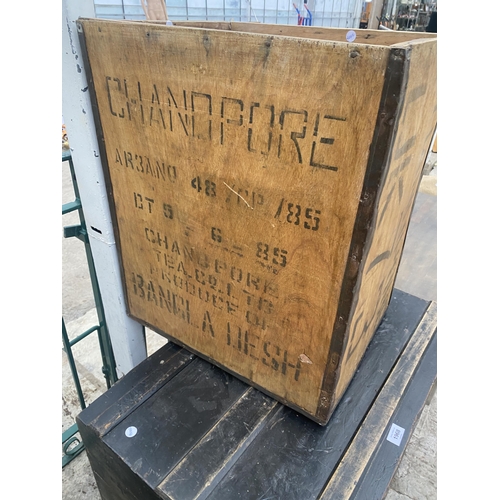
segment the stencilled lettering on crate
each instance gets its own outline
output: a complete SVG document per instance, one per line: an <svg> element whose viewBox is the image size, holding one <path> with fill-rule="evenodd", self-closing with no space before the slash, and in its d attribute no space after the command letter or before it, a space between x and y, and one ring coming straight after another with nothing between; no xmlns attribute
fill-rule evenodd
<svg viewBox="0 0 500 500"><path fill-rule="evenodd" d="M143 175L148 176L161 181L169 181L173 183L177 180L177 166L166 163L163 159L153 158L143 154L134 153L125 149L121 149L115 148L114 162L125 168Z"/></svg>
<svg viewBox="0 0 500 500"><path fill-rule="evenodd" d="M420 130L428 134L428 123L415 127L394 127L402 116L423 115L407 108L427 108L429 89L433 87L427 75L407 82L410 49L373 44L349 44L337 41L236 32L213 25L209 30L95 20L81 20L82 34L92 78L90 86L96 108L105 175L121 265L128 315L324 423L339 393L348 382L390 292L411 205L412 179L421 149ZM375 173L390 154L392 163L387 176L370 185L372 159L376 157ZM332 352L332 332L339 321L338 338L342 351ZM412 47L411 65L426 47L422 44ZM424 51L418 71L430 58ZM367 183L374 189L365 197ZM400 106L403 91L407 104ZM393 65L399 72L388 75Z"/></svg>
<svg viewBox="0 0 500 500"><path fill-rule="evenodd" d="M280 287L274 276L287 267L289 251L271 241L247 241L242 246L226 237L223 229L215 226L203 229L203 234L196 234L196 230L186 226L184 232L179 232L178 228L168 229L168 223L176 220L183 223L188 216L180 214L177 206L158 199L155 194L142 190L130 193L128 203L148 221L143 227L142 236L145 251L142 255L142 263L126 266L131 270L126 277L130 292L129 296L133 306L138 301L162 312L176 324L190 328L204 338L217 342L217 349L226 349L234 356L255 361L264 368L298 383L302 371L312 363L307 355L292 346L283 346L274 333L279 327L292 324L290 319L276 314L280 300ZM206 179L194 177L189 185L204 197L210 198L217 195L215 183ZM283 214L296 220L301 214L300 205L280 201L280 206L287 206ZM304 217L303 224L310 220L310 231L319 225L319 218ZM237 205L236 194L231 191L223 202ZM312 209L306 208L304 212L307 216Z"/></svg>
<svg viewBox="0 0 500 500"><path fill-rule="evenodd" d="M185 324L193 328L206 339L217 341L217 349L227 349L241 357L250 358L269 369L298 382L303 367L312 364L309 358L292 346L283 347L277 340L270 340L264 334L267 329L266 315L272 315L274 307L272 297L264 298L252 294L249 289L253 287L260 288L259 278L252 277L248 272L241 289L243 300L239 301L232 294L232 289L228 285L227 294L213 286L217 283L217 278L211 274L212 286L200 278L196 269L197 278L174 273L163 274L165 280L159 280L152 276L145 276L134 272L129 276L134 297L158 308ZM228 314L230 319L224 321L223 328L218 327L222 322L215 322L215 315L219 310ZM197 303L200 307L193 308L193 303ZM174 284L174 291L169 287ZM267 287L265 282L262 287Z"/></svg>
<svg viewBox="0 0 500 500"><path fill-rule="evenodd" d="M181 140L189 137L215 145L233 148L242 148L249 152L267 157L272 156L285 162L334 171L340 167L327 162L335 143L335 126L345 126L347 118L332 113L290 108L279 109L273 103L264 103L232 97L214 95L193 90L173 88L167 85L154 83L148 85L125 77L105 76L105 84L107 95L107 112L117 119L126 120L142 127L160 128L169 139ZM130 166L139 159L126 156ZM151 168L147 161L145 167L141 164L140 168Z"/></svg>
<svg viewBox="0 0 500 500"><path fill-rule="evenodd" d="M215 255L198 250L191 245L149 227L144 227L144 237L149 245L149 275L155 276L164 287L184 292L195 299L211 305L215 309L234 315L241 311L248 323L266 329L269 322L260 315L271 315L275 312L274 301L279 298L279 286L273 278L273 272L267 275L263 275L245 267L246 263L243 258L237 265L227 260L220 250ZM286 250L270 246L257 241L254 248L257 262L268 260L280 267L286 267ZM232 245L233 250L225 249L229 253L242 257L238 252L238 246ZM212 228L212 235L217 236L216 228ZM261 266L267 270L266 265Z"/></svg>

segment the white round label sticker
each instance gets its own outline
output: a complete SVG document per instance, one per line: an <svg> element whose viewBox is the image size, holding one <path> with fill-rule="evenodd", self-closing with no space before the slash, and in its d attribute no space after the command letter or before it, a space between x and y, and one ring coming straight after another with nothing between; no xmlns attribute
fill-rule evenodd
<svg viewBox="0 0 500 500"><path fill-rule="evenodd" d="M125 431L125 435L130 438L134 437L137 433L137 428L134 426L129 426Z"/></svg>
<svg viewBox="0 0 500 500"><path fill-rule="evenodd" d="M346 35L346 39L348 42L352 42L356 39L356 35L355 31L349 30Z"/></svg>

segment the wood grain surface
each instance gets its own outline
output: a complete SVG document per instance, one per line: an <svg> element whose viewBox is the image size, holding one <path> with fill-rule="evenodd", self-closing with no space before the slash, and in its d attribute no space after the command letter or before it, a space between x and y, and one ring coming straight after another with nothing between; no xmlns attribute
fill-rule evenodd
<svg viewBox="0 0 500 500"><path fill-rule="evenodd" d="M422 171L433 137L437 119L436 96L437 89L436 44L415 42L406 54L405 87L403 97L399 105L395 133L393 137L389 155L379 190L372 224L362 260L362 268L357 286L358 292L352 307L342 361L343 368L336 389L337 398L343 393L387 307L394 284L413 207L422 175Z"/></svg>
<svg viewBox="0 0 500 500"><path fill-rule="evenodd" d="M416 189L422 144L431 140L423 136L434 114L407 127L407 116L414 116L399 101L392 106L393 121L386 125L380 111L387 108L387 89L410 83L405 95L424 96L428 106L434 95L426 89L432 73L421 80L411 75L411 66L420 67L431 57L435 41L421 36L416 50L406 34L384 35L365 43L345 43L346 30L322 29L305 38L301 29L243 23L194 27L81 19L109 194L123 273L128 312L132 317L324 424L354 371L387 306ZM369 186L376 202L362 208L370 171L383 182ZM399 58L400 73L388 74L392 59ZM396 165L387 154L393 149L403 163ZM352 274L349 265L358 253L361 259ZM373 144L377 144L385 159L373 154ZM382 204L384 221L376 210ZM408 64L410 49L415 62Z"/></svg>
<svg viewBox="0 0 500 500"><path fill-rule="evenodd" d="M263 23L228 22L192 21L175 21L173 24L180 27L187 27L224 30L294 37L342 42L346 42L347 33L355 33L356 37L353 41L357 44L364 44L388 46L405 42L410 42L421 39L435 39L438 35L430 33L408 32L390 32L379 30L356 29L346 28L331 28L279 25Z"/></svg>

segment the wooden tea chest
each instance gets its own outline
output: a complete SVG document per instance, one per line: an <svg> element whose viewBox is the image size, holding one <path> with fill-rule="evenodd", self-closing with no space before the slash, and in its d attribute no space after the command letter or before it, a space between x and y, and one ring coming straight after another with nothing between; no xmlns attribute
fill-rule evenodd
<svg viewBox="0 0 500 500"><path fill-rule="evenodd" d="M137 320L321 424L325 424L348 385L389 303L414 201L436 125L436 35L427 34L237 23L184 22L169 26L151 23L82 19L78 22L86 57L87 72L121 264L128 314Z"/></svg>

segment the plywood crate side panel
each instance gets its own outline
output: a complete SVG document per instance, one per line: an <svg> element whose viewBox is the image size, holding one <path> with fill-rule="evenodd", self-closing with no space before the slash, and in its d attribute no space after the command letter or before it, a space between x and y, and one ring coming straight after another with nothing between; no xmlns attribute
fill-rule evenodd
<svg viewBox="0 0 500 500"><path fill-rule="evenodd" d="M369 47L353 58L350 47L317 42L274 39L247 34L185 30L160 27L83 22L100 111L111 181L115 195L116 215L130 312L256 383L311 411L316 404L345 261L374 122L384 74L384 54ZM282 377L269 378L275 372L282 372ZM298 360L303 353L311 363ZM314 92L305 91L315 81Z"/></svg>
<svg viewBox="0 0 500 500"><path fill-rule="evenodd" d="M380 192L370 244L363 259L363 266L358 285L359 289L352 311L347 334L348 341L343 354L341 375L336 388L337 398L342 394L354 373L367 346L384 313L390 298L403 249L411 214L430 144L433 138L437 120L436 109L437 99L436 42L415 45L408 52L407 84L404 91L403 104L396 124L394 141L385 178Z"/></svg>
<svg viewBox="0 0 500 500"><path fill-rule="evenodd" d="M380 187L386 174L395 134L395 125L400 112L406 77L407 49L392 49L388 59L386 76L379 106L377 121L373 133L367 168L349 251L349 255L343 280L341 294L329 352L329 370L325 372L320 399L317 410L317 416L322 420L328 420L342 394L335 391L339 380L344 374L343 355L349 343L349 322L359 289L360 278L367 249L374 235L375 215L380 196Z"/></svg>

